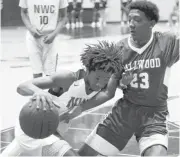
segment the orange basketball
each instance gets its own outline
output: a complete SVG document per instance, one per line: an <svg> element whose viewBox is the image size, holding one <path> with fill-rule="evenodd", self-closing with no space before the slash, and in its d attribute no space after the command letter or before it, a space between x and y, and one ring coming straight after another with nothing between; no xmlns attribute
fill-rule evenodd
<svg viewBox="0 0 180 157"><path fill-rule="evenodd" d="M49 108L50 107L46 107L48 108L45 112L42 107L41 107L38 109L37 110L37 105L35 100L30 102L29 102L24 105L20 112L19 119L20 125L25 134L33 138L38 139L42 139L47 137L53 134L56 130L58 126L59 122L59 116L58 109L55 105L51 111ZM39 106L43 106L40 104L39 104ZM40 102L42 103L41 100ZM31 103L33 104L30 104Z"/></svg>

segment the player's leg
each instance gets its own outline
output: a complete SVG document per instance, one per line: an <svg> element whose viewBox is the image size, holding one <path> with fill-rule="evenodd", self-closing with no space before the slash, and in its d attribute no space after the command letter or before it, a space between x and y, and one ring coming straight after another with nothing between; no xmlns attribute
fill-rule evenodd
<svg viewBox="0 0 180 157"><path fill-rule="evenodd" d="M95 23L96 19L96 10L97 9L93 8L92 19L91 27L92 25L93 29L96 25L96 21Z"/></svg>
<svg viewBox="0 0 180 157"><path fill-rule="evenodd" d="M42 156L79 156L77 152L74 150L72 148L66 141L62 140L59 139L59 140L49 145L44 146L42 149Z"/></svg>
<svg viewBox="0 0 180 157"><path fill-rule="evenodd" d="M6 148L1 154L2 157L7 156L7 157L10 156L21 156L23 152L23 150L20 146L16 140L15 138Z"/></svg>
<svg viewBox="0 0 180 157"><path fill-rule="evenodd" d="M166 156L167 154L168 142L168 138L167 121L168 113L167 109L163 110L165 109L160 110L142 107L139 111L139 121L140 123L139 128L136 132L136 137L139 144L141 156Z"/></svg>
<svg viewBox="0 0 180 157"><path fill-rule="evenodd" d="M100 3L96 3L97 7L96 8L96 21L95 19L96 25L97 27L101 27L101 21L100 23L101 18L100 11Z"/></svg>
<svg viewBox="0 0 180 157"><path fill-rule="evenodd" d="M79 14L79 26L82 27L83 27L83 10L81 6Z"/></svg>
<svg viewBox="0 0 180 157"><path fill-rule="evenodd" d="M7 156L40 156L42 151L42 148L39 140L38 142L37 139L33 139L24 134L23 134L19 136L15 136L15 138L6 148L2 153L2 157Z"/></svg>
<svg viewBox="0 0 180 157"><path fill-rule="evenodd" d="M126 13L124 9L125 8L121 8L121 23L122 27L125 23L124 24ZM125 2L120 4L124 6L122 7L126 7L127 3Z"/></svg>
<svg viewBox="0 0 180 157"><path fill-rule="evenodd" d="M29 32L27 32L26 39L27 48L30 61L31 67L32 67L33 75L34 78L41 77L43 74L42 56L42 50L40 44L39 39L35 39Z"/></svg>
<svg viewBox="0 0 180 157"><path fill-rule="evenodd" d="M70 28L71 20L70 20L71 18L71 14L68 10L67 12L67 16L68 20L66 24L66 28L69 29Z"/></svg>
<svg viewBox="0 0 180 157"><path fill-rule="evenodd" d="M56 72L57 67L58 63L58 51L57 46L58 48L59 42L60 40L59 35L57 35L51 44L45 44L44 47L43 65L43 69L45 74L47 75L51 75Z"/></svg>
<svg viewBox="0 0 180 157"><path fill-rule="evenodd" d="M84 145L83 145L77 153L81 156L94 156L99 154L100 155L117 155L121 149L122 150L125 147L127 143L132 136L134 131L133 126L132 115L133 117L131 106L128 105L129 102L123 100L123 99L119 99L113 108L111 113L107 116L103 122L97 125L97 126L87 138Z"/></svg>
<svg viewBox="0 0 180 157"><path fill-rule="evenodd" d="M68 17L68 21L66 25L66 28L69 29L71 24L72 24L72 19L73 13L72 15L73 7L73 3L69 3L67 9Z"/></svg>
<svg viewBox="0 0 180 157"><path fill-rule="evenodd" d="M75 24L77 29L79 26L79 18L80 12L79 8L77 8L76 13L76 23Z"/></svg>

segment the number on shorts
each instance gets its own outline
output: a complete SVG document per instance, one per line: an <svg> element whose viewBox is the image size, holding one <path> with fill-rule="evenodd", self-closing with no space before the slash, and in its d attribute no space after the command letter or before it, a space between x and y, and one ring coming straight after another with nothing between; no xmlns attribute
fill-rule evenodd
<svg viewBox="0 0 180 157"><path fill-rule="evenodd" d="M137 74L137 73L134 74L134 78L131 82L130 85L134 88L139 88L139 87L143 89L148 89L149 87L149 77L148 73L144 72L144 73ZM138 78L140 78L141 82L138 82Z"/></svg>

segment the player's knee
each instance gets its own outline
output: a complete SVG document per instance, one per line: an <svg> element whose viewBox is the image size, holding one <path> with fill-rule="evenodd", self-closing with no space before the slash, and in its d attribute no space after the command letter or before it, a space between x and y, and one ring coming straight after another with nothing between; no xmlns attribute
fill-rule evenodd
<svg viewBox="0 0 180 157"><path fill-rule="evenodd" d="M143 152L142 156L163 156L167 155L167 148L165 146L161 145L154 145L150 147L149 147Z"/></svg>
<svg viewBox="0 0 180 157"><path fill-rule="evenodd" d="M78 154L81 156L95 156L99 155L99 153L88 145L86 144L85 144L79 149Z"/></svg>

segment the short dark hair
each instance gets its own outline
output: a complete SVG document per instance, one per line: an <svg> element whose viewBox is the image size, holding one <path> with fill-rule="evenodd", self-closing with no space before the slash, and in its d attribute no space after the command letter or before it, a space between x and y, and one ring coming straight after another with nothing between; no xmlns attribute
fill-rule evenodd
<svg viewBox="0 0 180 157"><path fill-rule="evenodd" d="M122 68L122 54L119 46L117 46L117 44L106 42L108 41L102 41L97 44L93 44L89 45L84 49L84 53L82 54L81 55L81 60L83 64L89 71L102 70L106 72L119 73Z"/></svg>
<svg viewBox="0 0 180 157"><path fill-rule="evenodd" d="M153 20L157 21L156 22L156 24L159 20L159 10L157 6L153 3L149 1L146 1L143 0L139 1L131 2L128 7L129 7L129 11L133 9L137 9L143 12L144 12L148 19Z"/></svg>

